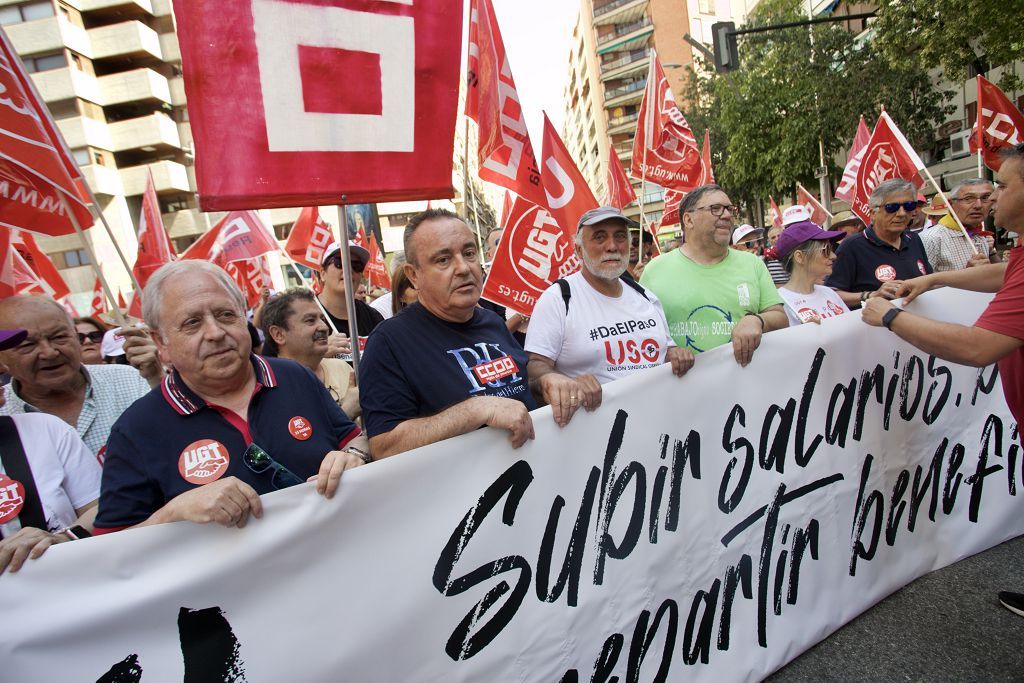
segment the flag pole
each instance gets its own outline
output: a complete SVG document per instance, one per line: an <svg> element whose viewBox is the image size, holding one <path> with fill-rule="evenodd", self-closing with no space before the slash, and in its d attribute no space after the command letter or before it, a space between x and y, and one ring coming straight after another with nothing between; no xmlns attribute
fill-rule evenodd
<svg viewBox="0 0 1024 683"><path fill-rule="evenodd" d="M358 375L360 355L359 346L359 336L351 274L352 270L349 242L348 220L345 208L346 195L341 195L341 202L338 206L340 215L340 226L342 239L340 252L343 269L343 277L345 281L345 292L347 308L353 371Z"/></svg>
<svg viewBox="0 0 1024 683"><path fill-rule="evenodd" d="M469 216L469 207L470 199L473 199L473 219L478 249L478 254L484 254L483 237L480 230L478 217L476 207L476 203L470 183L468 169L469 145L469 117L464 115L464 148L463 169L464 199L466 203L466 217L468 222Z"/></svg>
<svg viewBox="0 0 1024 683"><path fill-rule="evenodd" d="M100 281L106 297L112 303L111 307L114 313L114 318L121 327L127 324L124 315L118 306L107 281L99 266L94 249L85 235L72 208L63 193L59 189L57 193L60 198L61 203L68 215L76 232L80 239L89 258L91 268ZM141 294L141 290L137 290L138 294Z"/></svg>
<svg viewBox="0 0 1024 683"><path fill-rule="evenodd" d="M923 171L928 179L932 184L948 209L948 212L954 219L975 255L980 253L977 246L963 224L959 217L953 209L947 197L943 192L940 187L926 167L922 166L918 171Z"/></svg>

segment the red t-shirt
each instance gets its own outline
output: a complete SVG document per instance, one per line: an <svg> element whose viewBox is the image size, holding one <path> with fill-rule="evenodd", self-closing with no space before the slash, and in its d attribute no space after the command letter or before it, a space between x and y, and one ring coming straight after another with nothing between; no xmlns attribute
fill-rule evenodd
<svg viewBox="0 0 1024 683"><path fill-rule="evenodd" d="M1001 334L1024 340L1024 246L1017 246L1011 250L1003 285L975 324L978 327ZM1011 412L1018 424L1024 428L1024 347L1020 347L999 361L998 366L1006 399Z"/></svg>

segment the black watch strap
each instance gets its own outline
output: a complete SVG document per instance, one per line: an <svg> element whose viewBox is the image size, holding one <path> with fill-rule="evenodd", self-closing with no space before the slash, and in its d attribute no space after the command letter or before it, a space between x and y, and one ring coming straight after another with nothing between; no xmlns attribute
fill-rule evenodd
<svg viewBox="0 0 1024 683"><path fill-rule="evenodd" d="M896 316L903 312L903 310L897 307L893 307L884 314L882 318L882 325L887 329L891 331L891 327L892 323Z"/></svg>

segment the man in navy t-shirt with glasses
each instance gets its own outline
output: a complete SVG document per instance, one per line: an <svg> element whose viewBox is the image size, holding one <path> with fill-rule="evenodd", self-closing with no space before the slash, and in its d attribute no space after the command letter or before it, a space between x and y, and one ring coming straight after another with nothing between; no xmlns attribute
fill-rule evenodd
<svg viewBox="0 0 1024 683"><path fill-rule="evenodd" d="M533 438L533 427L529 411L535 407L527 381L527 356L497 315L478 306L481 291L482 271L477 242L466 223L449 210L431 209L413 217L404 231L405 273L414 284L420 300L378 326L368 342L359 367L360 401L372 455L376 460L487 426L507 430L514 448Z"/></svg>

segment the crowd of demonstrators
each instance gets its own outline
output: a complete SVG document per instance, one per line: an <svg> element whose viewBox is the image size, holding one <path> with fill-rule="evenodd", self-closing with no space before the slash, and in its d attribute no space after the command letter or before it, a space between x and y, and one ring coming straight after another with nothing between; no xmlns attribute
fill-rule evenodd
<svg viewBox="0 0 1024 683"><path fill-rule="evenodd" d="M697 188L685 196L679 209L685 237L681 247L652 259L639 281L657 296L663 306L672 336L678 346L700 353L732 341L737 362L744 366L749 363L764 333L789 326L781 299L765 264L758 256L729 248L737 209L719 185L709 184Z"/></svg>
<svg viewBox="0 0 1024 683"><path fill-rule="evenodd" d="M246 322L244 297L226 271L211 263L194 259L167 263L152 275L145 290L143 314L164 360L174 368L161 384L126 410L113 426L108 443L95 529L98 534L133 526L183 520L243 527L251 514L260 517L262 510L259 495L303 481L316 481L316 492L331 497L343 472L369 461L366 439L310 371L292 361L255 356Z"/></svg>
<svg viewBox="0 0 1024 683"><path fill-rule="evenodd" d="M508 430L512 446L518 447L534 436L529 410L536 407L528 387L527 356L499 316L479 306L483 275L477 242L467 224L450 211L432 208L412 218L404 232L405 272L418 292L418 301L379 326L368 341L358 372L364 423L374 458L386 457L486 426Z"/></svg>
<svg viewBox="0 0 1024 683"><path fill-rule="evenodd" d="M382 314L360 299L355 298L355 293L361 283L362 275L369 260L369 252L364 248L351 241L348 244L351 266L350 282L346 283L342 263L341 245L335 241L325 249L321 264L320 279L323 288L318 297L337 333L331 337L330 355L351 353L351 331L349 325L346 292L350 287L353 294L356 323L359 336L364 340L384 318Z"/></svg>
<svg viewBox="0 0 1024 683"><path fill-rule="evenodd" d="M97 365L105 362L101 346L108 328L105 324L93 317L74 317L73 321L81 349L81 360L84 365Z"/></svg>
<svg viewBox="0 0 1024 683"><path fill-rule="evenodd" d="M690 351L677 346L669 333L665 315L658 299L626 274L630 247L629 228L638 228L639 224L628 218L618 209L606 206L586 211L579 220L574 238L575 250L582 263L581 270L556 282L539 297L533 312L525 349L529 355L528 374L530 384L552 408L556 423L564 427L579 407L592 411L601 405L601 385L647 368L670 362L676 375L682 376L693 366L694 358Z"/></svg>
<svg viewBox="0 0 1024 683"><path fill-rule="evenodd" d="M265 339L262 355L293 360L312 371L328 390L332 398L349 418L356 419L360 414L359 397L352 368L345 360L328 357L330 330L312 292L307 289L295 288L287 291L271 299L262 311L261 326Z"/></svg>
<svg viewBox="0 0 1024 683"><path fill-rule="evenodd" d="M833 216L830 227L833 230L843 231L848 237L864 231L866 227L861 218L851 211L841 211Z"/></svg>
<svg viewBox="0 0 1024 683"><path fill-rule="evenodd" d="M917 210L916 187L910 182L899 178L880 182L870 194L869 205L872 212L872 225L860 233L847 237L839 246L831 275L826 280L825 285L836 290L849 308L859 307L869 298L882 297L890 300L898 297L902 281L933 272L918 233L907 230L911 214Z"/></svg>
<svg viewBox="0 0 1024 683"><path fill-rule="evenodd" d="M986 219L989 215L992 202L993 186L989 181L979 178L971 178L960 182L952 188L948 196L952 205L952 211L947 213L934 225L920 233L930 265L936 271L958 270L970 266L984 265L998 260L998 255L992 250L983 232ZM957 221L957 217L966 231L966 236Z"/></svg>
<svg viewBox="0 0 1024 683"><path fill-rule="evenodd" d="M812 221L802 221L791 224L782 230L775 247L776 256L783 264L789 279L778 291L784 302L784 307L791 326L811 322L819 323L824 319L840 315L850 310L835 291L821 284L832 271L837 242L846 237L846 233L838 230L826 231Z"/></svg>
<svg viewBox="0 0 1024 683"><path fill-rule="evenodd" d="M907 229L913 232L920 233L926 227L927 215L923 212L928 200L919 191L916 195L916 208L912 211L908 222Z"/></svg>
<svg viewBox="0 0 1024 683"><path fill-rule="evenodd" d="M997 293L973 326L939 322L898 308L888 301L876 299L865 302L863 317L865 323L886 328L926 353L960 364L979 367L997 363L1007 404L1018 425L1024 424L1024 246L1017 245L1011 252L1008 263L992 264L957 270L942 271L901 283L899 293L905 305L922 293L936 286L948 286L977 291ZM1008 231L1024 235L1024 143L1008 151L997 177L997 186L989 199L994 211L995 224ZM1024 593L1000 592L999 598L1006 608L1024 616ZM968 205L980 203L979 185L975 185L971 192L977 198L972 202L962 202Z"/></svg>
<svg viewBox="0 0 1024 683"><path fill-rule="evenodd" d="M85 366L82 361L80 345L74 323L66 310L52 299L36 296L14 296L0 301L0 329L24 329L28 334L17 346L0 352L0 359L7 367L12 380L6 403L0 410L0 414L9 415L33 412L49 413L72 425L93 454L99 453L106 443L112 426L124 410L136 400L150 391L150 385L134 367L110 364Z"/></svg>
<svg viewBox="0 0 1024 683"><path fill-rule="evenodd" d="M3 457L3 470L0 474L0 500L7 504L0 508L0 571L18 571L26 560L38 558L50 545L91 535L99 495L101 470L99 463L72 427L56 417L43 413L20 413L0 418L0 453ZM17 347L28 336L26 329L0 330L0 352ZM5 389L0 386L0 407L5 403ZM0 361L0 372L6 372L6 367Z"/></svg>
<svg viewBox="0 0 1024 683"><path fill-rule="evenodd" d="M759 255L762 253L764 246L764 236L765 232L763 228L757 228L749 224L742 224L732 232L732 248L737 250Z"/></svg>

